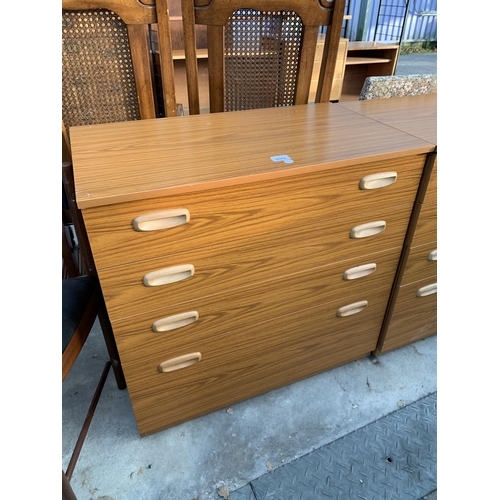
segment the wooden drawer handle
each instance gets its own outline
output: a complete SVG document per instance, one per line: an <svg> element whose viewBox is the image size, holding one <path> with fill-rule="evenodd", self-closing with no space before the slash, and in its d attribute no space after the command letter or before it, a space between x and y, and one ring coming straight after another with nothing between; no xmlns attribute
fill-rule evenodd
<svg viewBox="0 0 500 500"><path fill-rule="evenodd" d="M352 280L367 276L375 272L377 267L376 263L371 263L351 268L347 270L343 273L343 280Z"/></svg>
<svg viewBox="0 0 500 500"><path fill-rule="evenodd" d="M152 231L171 228L187 223L190 219L190 212L186 209L174 209L151 213L135 217L133 220L133 226L134 230L139 232Z"/></svg>
<svg viewBox="0 0 500 500"><path fill-rule="evenodd" d="M386 227L386 221L375 221L359 225L351 229L350 234L350 238L355 239L363 238L375 235L380 233L384 231Z"/></svg>
<svg viewBox="0 0 500 500"><path fill-rule="evenodd" d="M419 297L423 297L428 296L432 294L437 293L437 283L433 283L435 284L428 285L420 288L417 292L416 296Z"/></svg>
<svg viewBox="0 0 500 500"><path fill-rule="evenodd" d="M390 172L384 172L368 175L362 178L359 183L359 190L368 190L381 188L392 184L396 182L397 178L397 172L392 171Z"/></svg>
<svg viewBox="0 0 500 500"><path fill-rule="evenodd" d="M164 373L173 371L187 367L196 363L200 361L202 356L200 352L195 352L167 360L161 363L158 367L159 373Z"/></svg>
<svg viewBox="0 0 500 500"><path fill-rule="evenodd" d="M172 283L186 279L194 275L194 266L190 264L186 264L162 269L146 274L143 278L143 284L148 287L159 286Z"/></svg>
<svg viewBox="0 0 500 500"><path fill-rule="evenodd" d="M437 261L437 249L429 253L428 257L427 258L428 261Z"/></svg>
<svg viewBox="0 0 500 500"><path fill-rule="evenodd" d="M338 309L337 313L337 317L344 317L359 313L360 312L364 310L367 306L368 305L368 301L364 300L365 301L361 301L350 304L342 307Z"/></svg>
<svg viewBox="0 0 500 500"><path fill-rule="evenodd" d="M183 313L179 314L160 319L156 321L152 324L152 330L158 333L177 329L190 324L197 321L199 317L198 311L190 311Z"/></svg>

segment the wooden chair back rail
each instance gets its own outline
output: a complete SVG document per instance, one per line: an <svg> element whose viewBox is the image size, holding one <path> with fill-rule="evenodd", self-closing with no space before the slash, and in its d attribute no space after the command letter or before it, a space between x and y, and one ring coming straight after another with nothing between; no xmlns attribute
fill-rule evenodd
<svg viewBox="0 0 500 500"><path fill-rule="evenodd" d="M335 0L322 6L318 0L250 0L246 2L239 0L182 0L182 12L189 108L190 115L200 113L199 99L195 25L207 25L208 64L210 107L210 112L220 112L225 110L227 106L225 99L226 84L225 80L226 62L225 30L229 19L235 12L241 9L273 13L291 11L300 17L302 28L293 104L304 104L308 102L310 83L312 75L319 27L327 26L325 48L321 65L316 102L325 102L329 100L333 80L345 5L345 0Z"/></svg>
<svg viewBox="0 0 500 500"><path fill-rule="evenodd" d="M156 0L156 5L157 23L161 70L161 74L164 103L167 117L178 115L177 105L175 95L174 65L173 61L172 44L168 0Z"/></svg>

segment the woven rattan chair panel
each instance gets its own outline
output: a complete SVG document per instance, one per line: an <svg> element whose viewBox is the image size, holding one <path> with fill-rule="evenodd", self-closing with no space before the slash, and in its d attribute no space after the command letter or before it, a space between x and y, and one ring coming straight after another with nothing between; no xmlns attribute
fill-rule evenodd
<svg viewBox="0 0 500 500"><path fill-rule="evenodd" d="M116 13L103 9L96 9L91 11L63 11L62 36L63 45L62 54L62 109L64 122L67 127L83 125L135 120L141 119L130 50L127 27Z"/></svg>
<svg viewBox="0 0 500 500"><path fill-rule="evenodd" d="M299 16L292 11L268 12L240 9L232 14L225 27L225 111L231 111L293 105L297 76L302 30L302 22Z"/></svg>

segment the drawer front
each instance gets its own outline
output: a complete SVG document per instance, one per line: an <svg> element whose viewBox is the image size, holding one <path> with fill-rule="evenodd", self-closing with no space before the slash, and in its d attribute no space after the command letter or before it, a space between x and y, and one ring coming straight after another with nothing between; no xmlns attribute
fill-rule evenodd
<svg viewBox="0 0 500 500"><path fill-rule="evenodd" d="M437 245L434 243L411 248L401 283L402 286L423 279L437 276Z"/></svg>
<svg viewBox="0 0 500 500"><path fill-rule="evenodd" d="M411 245L413 247L427 244L432 242L437 243L437 203L424 203L421 209Z"/></svg>
<svg viewBox="0 0 500 500"><path fill-rule="evenodd" d="M200 249L165 256L147 261L101 270L99 274L110 317L116 319L137 314L169 305L223 292L228 289L272 279L345 260L356 254L357 259L376 253L373 258L377 262L387 258L378 253L393 248L389 258L392 263L392 255L399 254L404 238L412 206L408 204L394 209L382 210L362 216L356 216L309 226L303 226L285 231L258 236L250 239L233 241L224 245L207 246ZM351 229L367 222L386 221L386 229L382 232L365 238L355 239L349 237ZM144 276L167 269L165 284L157 286L145 286L143 282ZM184 266L193 266L194 274L183 272ZM345 269L338 269L342 274ZM176 274L180 266L180 274Z"/></svg>
<svg viewBox="0 0 500 500"><path fill-rule="evenodd" d="M437 333L437 293L421 297L417 297L418 290L436 283L436 279L428 279L400 287L396 303L381 352L386 352L411 343Z"/></svg>
<svg viewBox="0 0 500 500"><path fill-rule="evenodd" d="M229 290L225 292L185 302L178 303L111 322L120 352L127 349L129 345L168 337L173 342L178 341L181 345L189 339L203 339L250 324L255 324L276 317L285 315L320 304L379 288L390 289L398 260L398 252L392 252L391 257L380 262L376 271L371 274L352 280L343 280L343 272L357 266L339 265L326 266L287 276L283 278ZM370 264L375 262L358 259L357 264Z"/></svg>
<svg viewBox="0 0 500 500"><path fill-rule="evenodd" d="M425 195L423 202L426 203L437 203L437 158L436 160L433 169Z"/></svg>
<svg viewBox="0 0 500 500"><path fill-rule="evenodd" d="M97 268L102 269L131 262L150 259L158 256L249 237L343 217L347 214L370 212L375 209L413 203L421 174L425 155L419 155L399 159L290 177L161 198L88 209L83 211L85 222ZM142 232L133 229L133 219L146 214L175 209L188 209L190 216L189 222L167 229ZM359 188L360 180L366 176L394 170L398 175L396 183L377 189L363 190Z"/></svg>
<svg viewBox="0 0 500 500"><path fill-rule="evenodd" d="M358 314L340 318L336 316L337 309L349 302L343 300L300 311L265 322L246 326L219 336L195 341L178 342L175 346L167 339L150 343L140 342L124 351L122 360L129 391L140 434L145 435L221 408L367 355L375 348L388 296L388 289L349 298L353 301L368 299L369 306ZM187 367L165 373L158 372L159 364L170 359L193 354L201 353L201 360Z"/></svg>

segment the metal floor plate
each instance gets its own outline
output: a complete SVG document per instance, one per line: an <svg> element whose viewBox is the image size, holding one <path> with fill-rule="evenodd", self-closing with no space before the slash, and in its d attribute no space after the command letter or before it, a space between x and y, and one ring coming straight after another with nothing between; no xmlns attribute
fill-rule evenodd
<svg viewBox="0 0 500 500"><path fill-rule="evenodd" d="M306 455L262 476L230 494L230 500L310 500L333 499L337 500L355 499L378 500L418 500L437 489L437 393L433 393Z"/></svg>

